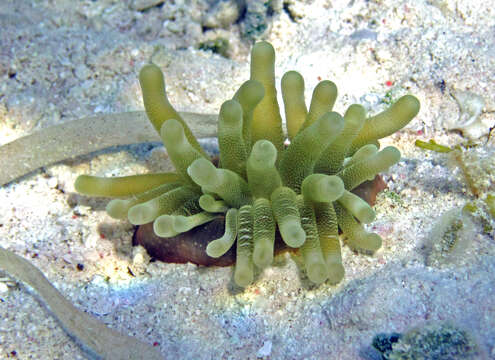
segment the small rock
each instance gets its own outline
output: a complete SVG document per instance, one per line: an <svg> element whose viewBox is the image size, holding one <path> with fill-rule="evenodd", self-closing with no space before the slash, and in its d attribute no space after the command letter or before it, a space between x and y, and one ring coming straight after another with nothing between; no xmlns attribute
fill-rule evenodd
<svg viewBox="0 0 495 360"><path fill-rule="evenodd" d="M8 287L6 283L4 282L0 282L0 294L6 294L8 291Z"/></svg>
<svg viewBox="0 0 495 360"><path fill-rule="evenodd" d="M79 64L75 69L74 72L76 77L81 80L85 80L89 78L91 74L91 72L87 66L83 64Z"/></svg>
<svg viewBox="0 0 495 360"><path fill-rule="evenodd" d="M69 254L64 254L66 255L63 255L62 259L68 264L72 264L71 257Z"/></svg>
<svg viewBox="0 0 495 360"><path fill-rule="evenodd" d="M133 274L140 274L144 273L149 262L151 258L150 257L147 252L145 248L141 246L135 246L137 247L133 247L132 256L133 260L132 265L132 269Z"/></svg>
<svg viewBox="0 0 495 360"><path fill-rule="evenodd" d="M263 358L269 356L270 356L272 349L272 342L269 340L265 341L262 347L258 350L257 355L258 358Z"/></svg>
<svg viewBox="0 0 495 360"><path fill-rule="evenodd" d="M143 11L155 6L159 5L165 2L163 1L165 0L133 0L130 6L131 9L139 11Z"/></svg>
<svg viewBox="0 0 495 360"><path fill-rule="evenodd" d="M207 12L203 18L202 25L208 28L226 28L238 20L238 19L243 10L244 12L245 4L240 1L219 1Z"/></svg>
<svg viewBox="0 0 495 360"><path fill-rule="evenodd" d="M101 287L108 287L108 283L103 276L99 275L95 275L92 280L91 283L96 286Z"/></svg>
<svg viewBox="0 0 495 360"><path fill-rule="evenodd" d="M48 181L48 187L52 189L53 189L57 188L58 184L58 179L55 177L51 177Z"/></svg>
<svg viewBox="0 0 495 360"><path fill-rule="evenodd" d="M367 29L361 29L356 31L350 35L351 39L360 41L361 40L371 40L375 41L377 40L377 36L378 34L374 31Z"/></svg>
<svg viewBox="0 0 495 360"><path fill-rule="evenodd" d="M490 128L492 125L491 121L483 121L481 117L482 111L485 106L485 101L483 97L475 93L468 91L455 91L453 95L457 102L460 110L459 118L454 122L447 124L448 129L454 129L461 130L464 136L470 139L476 139L481 137L488 133Z"/></svg>

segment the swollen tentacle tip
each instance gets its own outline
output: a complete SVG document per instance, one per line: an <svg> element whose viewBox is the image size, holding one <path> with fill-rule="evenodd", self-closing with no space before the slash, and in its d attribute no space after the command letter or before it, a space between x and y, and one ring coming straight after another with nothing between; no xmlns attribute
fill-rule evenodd
<svg viewBox="0 0 495 360"><path fill-rule="evenodd" d="M273 246L262 244L256 244L254 248L253 255L253 261L255 265L259 268L264 268L272 264L273 260Z"/></svg>
<svg viewBox="0 0 495 360"><path fill-rule="evenodd" d="M324 282L328 277L328 273L327 268L323 262L317 262L310 264L306 264L306 269L308 277L312 282L316 284L320 284Z"/></svg>
<svg viewBox="0 0 495 360"><path fill-rule="evenodd" d="M328 80L323 80L314 89L309 110L307 117L303 125L303 129L316 121L320 117L325 113L332 111L334 105L338 94L336 85L332 82Z"/></svg>
<svg viewBox="0 0 495 360"><path fill-rule="evenodd" d="M367 144L358 149L353 155L353 156L349 158L344 161L344 167L348 167L366 159L370 158L374 155L378 153L378 148L376 145L372 144Z"/></svg>
<svg viewBox="0 0 495 360"><path fill-rule="evenodd" d="M372 208L368 206L361 206L360 208L356 210L356 214L355 217L360 221L365 224L369 224L375 220L376 214Z"/></svg>
<svg viewBox="0 0 495 360"><path fill-rule="evenodd" d="M237 121L241 121L242 114L242 110L241 106L238 101L234 100L227 100L221 105L220 112L220 116L222 116L225 120L230 122Z"/></svg>
<svg viewBox="0 0 495 360"><path fill-rule="evenodd" d="M353 122L355 127L356 126L361 126L364 122L366 115L366 110L363 105L357 104L353 104L348 107L348 108L345 113L344 117L346 120L346 122Z"/></svg>
<svg viewBox="0 0 495 360"><path fill-rule="evenodd" d="M174 217L173 228L173 229L179 233L188 231L189 230L193 228L195 224L195 221L190 219L191 218L197 215L195 215L188 217L180 215Z"/></svg>
<svg viewBox="0 0 495 360"><path fill-rule="evenodd" d="M199 199L199 206L205 211L213 213L221 213L226 212L229 208L225 202L221 200L217 200L212 196L208 194L203 194Z"/></svg>
<svg viewBox="0 0 495 360"><path fill-rule="evenodd" d="M283 76L281 80L282 86L286 87L300 91L304 91L304 79L300 73L296 71L287 71Z"/></svg>
<svg viewBox="0 0 495 360"><path fill-rule="evenodd" d="M178 120L174 119L170 119L165 121L162 126L160 132L162 139L172 142L176 143L182 141L184 138L184 128Z"/></svg>
<svg viewBox="0 0 495 360"><path fill-rule="evenodd" d="M322 192L326 193L330 202L333 202L341 197L345 190L344 185L342 181L339 177L335 176L328 176L324 181L320 182L319 186Z"/></svg>
<svg viewBox="0 0 495 360"><path fill-rule="evenodd" d="M405 95L385 110L367 119L360 133L352 144L353 151L355 151L365 144L378 142L377 140L390 135L406 126L418 113L420 109L420 105L418 99L411 95Z"/></svg>
<svg viewBox="0 0 495 360"><path fill-rule="evenodd" d="M127 217L129 209L129 201L125 200L118 199L114 199L109 202L106 207L106 211L109 215L110 216L115 219L124 219Z"/></svg>
<svg viewBox="0 0 495 360"><path fill-rule="evenodd" d="M155 96L164 96L165 94L164 76L161 70L157 65L153 64L146 64L141 70L139 74L139 79L141 88L143 92L143 97L147 96L147 100L151 98L148 95Z"/></svg>
<svg viewBox="0 0 495 360"><path fill-rule="evenodd" d="M343 195L345 190L343 181L337 176L332 176L321 174L313 174L307 177L306 177L302 184L302 193L305 199L314 202L332 202L338 199Z"/></svg>
<svg viewBox="0 0 495 360"><path fill-rule="evenodd" d="M160 215L153 223L153 229L156 235L160 236L161 237L171 237L176 235L180 232L175 231L174 228L174 217L169 215Z"/></svg>
<svg viewBox="0 0 495 360"><path fill-rule="evenodd" d="M288 138L291 139L297 135L297 133L303 124L307 116L307 109L304 97L304 79L297 71L290 71L285 73L281 80L282 96L284 101L284 105L287 125Z"/></svg>
<svg viewBox="0 0 495 360"><path fill-rule="evenodd" d="M226 252L229 250L224 248L225 247L223 243L217 239L211 242L207 245L206 252L208 256L215 258L217 258L221 256Z"/></svg>
<svg viewBox="0 0 495 360"><path fill-rule="evenodd" d="M349 247L358 252L364 254L369 255L373 255L376 251L380 249L382 245L382 238L378 234L374 233L368 233L364 231L354 239L350 239L349 243Z"/></svg>
<svg viewBox="0 0 495 360"><path fill-rule="evenodd" d="M382 244L382 239L378 234L374 233L369 233L366 238L365 244L366 246L362 251L366 253L371 255L381 248Z"/></svg>
<svg viewBox="0 0 495 360"><path fill-rule="evenodd" d="M265 91L263 85L259 81L255 80L248 80L243 83L237 92L234 97L240 104L251 110L260 102L264 95Z"/></svg>
<svg viewBox="0 0 495 360"><path fill-rule="evenodd" d="M87 179L91 176L85 175L79 175L76 179L74 185L75 190L79 193L84 195L89 193L91 193L87 190L89 187L87 183Z"/></svg>
<svg viewBox="0 0 495 360"><path fill-rule="evenodd" d="M150 204L145 203L139 204L134 206L129 209L128 214L128 218L132 225L140 225L148 223L154 220L158 215L155 208Z"/></svg>
<svg viewBox="0 0 495 360"><path fill-rule="evenodd" d="M266 167L270 166L274 166L276 161L277 155L277 151L274 145L270 141L264 140L258 140L254 145L251 152L252 165L258 168Z"/></svg>
<svg viewBox="0 0 495 360"><path fill-rule="evenodd" d="M317 125L316 131L320 132L326 136L331 136L336 137L342 130L344 126L344 121L343 117L339 114L335 112L327 112L321 116L317 121L318 127Z"/></svg>
<svg viewBox="0 0 495 360"><path fill-rule="evenodd" d="M252 54L252 61L259 60L257 61L264 62L274 62L275 56L275 51L273 47L269 42L263 41L259 41L253 46L251 56Z"/></svg>
<svg viewBox="0 0 495 360"><path fill-rule="evenodd" d="M173 217L174 221L172 227L175 232L180 233L186 232L192 229L205 223L209 222L214 219L216 215L205 212L200 212L189 216L177 215Z"/></svg>
<svg viewBox="0 0 495 360"><path fill-rule="evenodd" d="M344 207L358 220L362 223L367 224L371 223L375 218L375 212L368 203L363 200L358 196L348 191L345 191L342 196L337 201Z"/></svg>
<svg viewBox="0 0 495 360"><path fill-rule="evenodd" d="M420 109L420 104L419 100L414 96L409 94L401 97L394 105L403 109L403 111L408 113L409 117L413 118L419 113Z"/></svg>
<svg viewBox="0 0 495 360"><path fill-rule="evenodd" d="M335 101L338 92L337 87L335 83L329 80L323 80L318 83L314 91L313 96L317 98L321 103L329 104Z"/></svg>
<svg viewBox="0 0 495 360"><path fill-rule="evenodd" d="M234 280L237 285L241 287L246 287L250 285L253 281L254 277L253 271L248 269L242 269L238 266L237 265L235 271L234 276Z"/></svg>
<svg viewBox="0 0 495 360"><path fill-rule="evenodd" d="M223 255L230 249L234 242L235 242L238 230L238 210L232 208L227 211L225 221L225 230L224 234L221 238L213 240L207 245L206 252L209 257L217 258Z"/></svg>
<svg viewBox="0 0 495 360"><path fill-rule="evenodd" d="M297 248L301 247L304 243L306 239L306 234L298 221L294 220L295 221L288 221L285 223L279 224L280 232L282 237L284 241L288 246L293 248Z"/></svg>
<svg viewBox="0 0 495 360"><path fill-rule="evenodd" d="M143 66L141 70L140 69L139 77L141 81L146 81L149 79L153 80L154 79L158 76L162 75L162 71L160 69L157 65L150 63L152 64L147 64Z"/></svg>
<svg viewBox="0 0 495 360"><path fill-rule="evenodd" d="M276 167L277 150L271 142L266 140L259 140L254 144L246 164L246 169L248 181L248 184L252 194L255 198L262 197L269 199L275 189L281 186L281 180L279 172Z"/></svg>
<svg viewBox="0 0 495 360"><path fill-rule="evenodd" d="M338 284L343 279L345 274L345 270L342 264L343 263L333 263L327 265L328 271L328 280L330 284L335 285L333 284Z"/></svg>
<svg viewBox="0 0 495 360"><path fill-rule="evenodd" d="M383 150L379 152L382 153L383 158L387 160L385 162L393 164L397 163L400 159L401 155L400 151L396 148L392 146L387 146L387 147L383 149Z"/></svg>
<svg viewBox="0 0 495 360"><path fill-rule="evenodd" d="M202 186L206 186L215 180L217 176L216 167L209 161L205 159L196 159L187 169L187 173L198 185Z"/></svg>

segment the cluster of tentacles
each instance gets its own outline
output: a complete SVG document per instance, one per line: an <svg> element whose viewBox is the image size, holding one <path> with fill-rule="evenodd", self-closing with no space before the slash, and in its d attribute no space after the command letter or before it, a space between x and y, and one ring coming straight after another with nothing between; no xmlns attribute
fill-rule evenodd
<svg viewBox="0 0 495 360"><path fill-rule="evenodd" d="M140 81L146 111L150 121L160 134L176 172L140 175L117 178L105 178L83 175L78 178L75 185L77 191L84 194L128 198L111 200L106 209L111 218L128 219L134 225L153 223L154 232L161 237L172 237L221 217L225 219L224 235L210 242L205 250L209 257L220 257L236 243L235 283L244 287L253 281L254 267L263 268L272 264L276 231L288 247L297 249L303 260L308 278L315 283L328 282L337 283L344 277L339 236L340 229L348 246L363 253L372 254L381 246L381 236L366 231L362 225L374 221L375 213L369 204L350 191L400 160L400 152L394 147L379 148L378 140L404 127L419 112L419 101L409 94L401 98L388 109L367 119L365 109L359 105L351 105L343 116L331 111L337 96L336 85L330 81L321 81L314 90L308 111L304 99L304 80L298 72L290 71L283 76L281 85L290 145L286 146L275 86L275 55L273 47L268 42L258 42L251 50L251 78L242 85L232 98L221 105L218 121L219 160L213 162L167 99L162 71L156 65L147 65L140 71Z"/></svg>

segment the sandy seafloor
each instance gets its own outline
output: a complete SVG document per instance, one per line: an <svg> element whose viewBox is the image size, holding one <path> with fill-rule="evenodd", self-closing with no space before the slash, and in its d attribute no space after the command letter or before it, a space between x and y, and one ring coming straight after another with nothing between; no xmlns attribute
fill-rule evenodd
<svg viewBox="0 0 495 360"><path fill-rule="evenodd" d="M263 38L272 42L277 52L277 80L286 70L297 69L305 78L308 98L319 79L331 79L340 88L336 108L339 113L354 102L364 103L373 113L383 108L383 99L412 92L421 100L421 112L406 129L382 142L400 148L404 159L383 175L390 189L377 197L377 218L370 227L384 238L382 249L372 257L355 254L346 247L342 248L346 277L339 285L313 287L288 255L277 258L275 264L258 275L254 284L243 290L233 286L232 268L212 268L149 262L131 249L132 225L109 218L104 211L106 201L75 195L72 183L79 174L124 175L159 169L165 152L155 144L143 144L105 151L38 170L0 189L0 245L31 260L71 302L113 328L159 347L167 359L378 359L369 344L377 333L402 332L434 322L448 321L470 333L479 345L481 358L495 358L495 241L487 223L477 218L474 227L463 235L461 250L427 266L424 246L431 238L432 226L444 212L476 199L446 154L429 153L414 146L415 139L433 139L450 147L473 138L484 161L467 161L482 190L481 199L493 188L493 141L486 138L495 121L495 15L493 3L467 0L400 1L328 0L282 2L275 1L263 20L268 26ZM0 145L45 127L99 113L143 110L137 78L140 67L151 59L164 69L170 100L180 110L213 113L249 75L246 23L259 7L248 1L248 12L238 18L209 9L212 0L171 1L143 10L150 1L26 1L2 0L0 8ZM67 335L33 293L0 274L0 357L24 359L85 359L87 354ZM468 134L450 130L463 115L454 97L464 90L481 96L485 103L476 129ZM230 40L229 58L196 49L198 43L218 36Z"/></svg>

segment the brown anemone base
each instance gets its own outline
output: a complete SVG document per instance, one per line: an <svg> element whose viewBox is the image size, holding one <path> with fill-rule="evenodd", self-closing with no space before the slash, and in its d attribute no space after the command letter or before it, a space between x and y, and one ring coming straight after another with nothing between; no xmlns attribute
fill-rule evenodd
<svg viewBox="0 0 495 360"><path fill-rule="evenodd" d="M206 254L206 248L208 243L223 236L224 232L224 217L222 216L210 222L195 228L189 231L170 238L163 238L158 236L154 233L152 223L138 226L133 237L133 246L141 245L145 248L150 256L154 259L169 263L185 263L190 262L197 265L210 266L229 266L234 264L236 258L235 245L225 254L218 258L212 258ZM381 191L385 189L386 185L381 176L377 175L374 180L365 182L352 191L373 206L376 200L376 195ZM298 250L287 247L283 241L277 230L275 242L275 256L285 251Z"/></svg>
<svg viewBox="0 0 495 360"><path fill-rule="evenodd" d="M169 263L185 263L190 262L197 265L210 266L229 266L234 264L236 258L235 243L229 251L219 258L212 258L206 254L206 248L208 243L223 236L225 220L223 216L210 222L186 232L170 238L163 238L158 236L154 233L152 223L138 226L133 238L133 246L141 245L145 248L150 256L154 259ZM275 244L275 255L280 254L281 252L290 250L281 239L280 235L277 230Z"/></svg>

